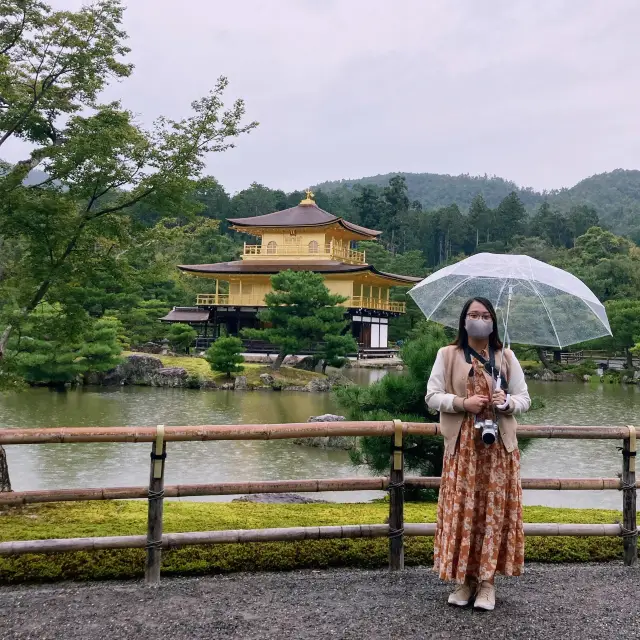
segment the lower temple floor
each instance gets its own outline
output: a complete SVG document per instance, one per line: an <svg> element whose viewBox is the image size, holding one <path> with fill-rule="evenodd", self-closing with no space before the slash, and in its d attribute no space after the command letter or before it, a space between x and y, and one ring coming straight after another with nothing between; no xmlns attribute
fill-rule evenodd
<svg viewBox="0 0 640 640"><path fill-rule="evenodd" d="M176 307L160 320L164 323L184 323L193 326L198 332L196 348L206 348L221 336L241 336L242 329L261 328L261 323L257 316L259 309L255 307L223 307L217 306L209 309L198 307ZM350 332L358 345L360 351L380 349L389 350L389 318L400 314L391 312L366 309L347 309L345 315L349 321L346 331ZM246 341L249 348L253 341Z"/></svg>

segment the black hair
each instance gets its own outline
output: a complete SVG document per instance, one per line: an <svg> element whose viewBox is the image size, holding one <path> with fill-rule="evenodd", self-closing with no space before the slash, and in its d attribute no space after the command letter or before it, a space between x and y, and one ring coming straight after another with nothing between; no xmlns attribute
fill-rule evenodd
<svg viewBox="0 0 640 640"><path fill-rule="evenodd" d="M459 320L458 334L456 339L452 344L461 349L468 347L468 335L465 327L467 314L470 307L473 302L477 302L483 305L491 315L493 323L493 330L488 339L489 345L494 351L499 351L503 346L498 334L498 325L496 312L493 305L488 299L481 297L475 297L468 300L463 306Z"/></svg>

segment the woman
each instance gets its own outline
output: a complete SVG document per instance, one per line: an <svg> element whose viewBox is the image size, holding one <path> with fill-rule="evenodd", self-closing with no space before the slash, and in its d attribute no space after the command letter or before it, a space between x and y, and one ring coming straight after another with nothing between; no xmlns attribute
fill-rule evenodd
<svg viewBox="0 0 640 640"><path fill-rule="evenodd" d="M496 313L491 303L483 298L473 298L465 304L460 315L458 337L453 344L439 351L428 382L426 400L429 407L440 412L440 424L445 443L442 479L438 504L438 519L434 545L434 568L442 579L459 583L447 601L452 605L465 606L475 597L474 608L493 611L495 605L494 575L517 576L522 573L524 560L524 536L522 518L522 493L520 479L520 458L516 436L516 422L513 415L528 411L530 400L522 368L511 350L504 350L499 339ZM481 428L475 428L475 422L486 419L498 421L498 433L494 444L483 443ZM499 369L503 374L497 382Z"/></svg>

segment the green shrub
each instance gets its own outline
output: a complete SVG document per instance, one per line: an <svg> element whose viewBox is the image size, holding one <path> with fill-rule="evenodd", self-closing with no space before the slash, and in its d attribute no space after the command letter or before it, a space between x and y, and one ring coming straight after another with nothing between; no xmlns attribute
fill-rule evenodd
<svg viewBox="0 0 640 640"><path fill-rule="evenodd" d="M236 337L228 337L224 338L218 338L210 348L206 352L205 358L210 364L212 371L226 374L227 378L230 378L232 373L241 373L245 368L241 366L244 361L244 357L241 354L243 347L242 340Z"/></svg>
<svg viewBox="0 0 640 640"><path fill-rule="evenodd" d="M586 360L578 364L567 366L565 370L575 375L576 378L581 382L586 374L590 376L596 375L597 371L597 365L595 361L591 360Z"/></svg>
<svg viewBox="0 0 640 640"><path fill-rule="evenodd" d="M163 552L163 575L191 575L245 571L274 571L345 566L363 568L385 567L387 563L388 540L382 539L352 539L195 546ZM388 505L383 503L347 504L274 505L247 503L208 503L167 501L165 505L164 530L169 532L369 523L384 523L388 515ZM146 504L139 500L41 505L10 510L2 516L1 541L14 540L116 535L138 535L146 533ZM51 554L35 554L0 558L0 583L139 578L144 574L145 551L141 549ZM623 542L618 538L529 537L526 541L526 561L531 562L587 562L621 559ZM524 522L613 523L621 517L616 511L557 509L542 507L524 507ZM407 565L429 565L433 559L433 538L406 538L405 560ZM432 503L407 503L405 509L406 522L435 522L437 505Z"/></svg>
<svg viewBox="0 0 640 640"><path fill-rule="evenodd" d="M173 323L169 328L167 334L167 338L175 351L188 352L189 348L196 338L198 334L196 330L189 325L182 323Z"/></svg>
<svg viewBox="0 0 640 640"><path fill-rule="evenodd" d="M414 422L431 422L436 420L436 416L428 411L424 399L427 381L438 351L448 340L441 327L432 323L421 322L411 335L411 340L402 347L401 355L408 372L401 376L388 375L368 387L350 386L337 388L334 393L340 405L345 408L348 418L352 420L385 420L398 419ZM407 470L428 476L442 474L443 440L439 437L410 436L405 439L405 466ZM384 473L389 469L390 455L390 438L378 437L360 438L358 451L351 454L354 464L365 464L375 473ZM438 490L408 490L407 497L414 500L423 499L435 499Z"/></svg>
<svg viewBox="0 0 640 640"><path fill-rule="evenodd" d="M530 364L526 363L522 365L522 367L524 372L526 376L532 377L535 375L541 375L545 370L545 366L541 363L532 363Z"/></svg>

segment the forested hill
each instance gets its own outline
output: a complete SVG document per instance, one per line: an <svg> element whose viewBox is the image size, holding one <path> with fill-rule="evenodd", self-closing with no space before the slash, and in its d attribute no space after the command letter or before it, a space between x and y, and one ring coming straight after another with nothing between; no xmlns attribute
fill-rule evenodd
<svg viewBox="0 0 640 640"><path fill-rule="evenodd" d="M357 185L372 185L380 187L386 186L394 175L404 175L408 189L408 196L411 201L419 201L424 209L435 209L449 206L454 203L462 209L467 209L476 195L482 194L488 206L494 208L508 195L513 191L517 192L524 205L528 207L537 205L544 199L543 195L531 189L520 188L515 183L499 177L461 175L455 176L430 173L407 173L399 172L356 179L327 182L317 185L316 188L328 192L343 188L351 190Z"/></svg>
<svg viewBox="0 0 640 640"><path fill-rule="evenodd" d="M385 186L394 175L401 175L405 177L408 189L408 196L411 201L419 201L424 209L435 209L456 203L461 209L468 209L475 195L482 194L489 207L497 207L501 200L514 190L528 210L532 211L547 198L552 207L562 211L576 205L590 205L596 209L601 221L615 232L626 234L640 228L640 171L618 169L611 172L595 175L583 180L571 188L551 191L546 193L520 187L513 182L497 177L460 175L456 176L427 173L406 173L381 175L352 180L326 182L316 186L323 191L352 190L355 185L366 185Z"/></svg>

